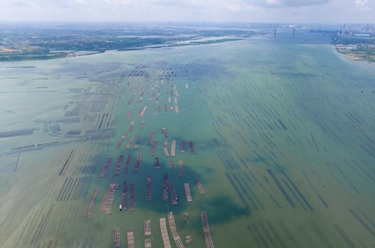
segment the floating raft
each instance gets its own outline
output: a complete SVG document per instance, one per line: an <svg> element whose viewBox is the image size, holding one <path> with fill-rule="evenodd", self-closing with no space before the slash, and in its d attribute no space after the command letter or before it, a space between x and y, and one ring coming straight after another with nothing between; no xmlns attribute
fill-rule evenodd
<svg viewBox="0 0 375 248"><path fill-rule="evenodd" d="M177 247L180 248L184 248L183 242L182 241L178 233L174 218L174 216L172 212L169 212L168 215L168 221L172 236L175 242Z"/></svg>
<svg viewBox="0 0 375 248"><path fill-rule="evenodd" d="M122 205L122 209L120 209L126 211L127 209L127 195L128 181L124 181L123 186L122 199L121 201Z"/></svg>
<svg viewBox="0 0 375 248"><path fill-rule="evenodd" d="M163 201L166 202L168 201L168 173L164 173L163 178Z"/></svg>
<svg viewBox="0 0 375 248"><path fill-rule="evenodd" d="M179 113L178 105L175 105L175 113Z"/></svg>
<svg viewBox="0 0 375 248"><path fill-rule="evenodd" d="M116 147L116 149L119 149L120 148L122 143L123 143L123 139L120 139L117 144Z"/></svg>
<svg viewBox="0 0 375 248"><path fill-rule="evenodd" d="M112 205L115 195L116 191L118 188L118 184L110 184L109 188L106 193L103 199L100 209L100 211L105 212L105 214L109 214L111 213L111 209Z"/></svg>
<svg viewBox="0 0 375 248"><path fill-rule="evenodd" d="M183 141L182 146L181 153L185 153L186 149L186 141Z"/></svg>
<svg viewBox="0 0 375 248"><path fill-rule="evenodd" d="M141 121L140 129L143 129L145 124L145 121Z"/></svg>
<svg viewBox="0 0 375 248"><path fill-rule="evenodd" d="M121 138L124 139L127 137L127 133L125 132L122 136Z"/></svg>
<svg viewBox="0 0 375 248"><path fill-rule="evenodd" d="M119 175L119 173L121 166L124 156L125 155L121 155L118 160L117 164L115 168L115 171L114 175L117 176Z"/></svg>
<svg viewBox="0 0 375 248"><path fill-rule="evenodd" d="M134 235L133 229L132 228L128 228L127 231L127 236L128 248L135 248Z"/></svg>
<svg viewBox="0 0 375 248"><path fill-rule="evenodd" d="M146 201L149 201L147 202L151 201L151 176L148 176L146 180Z"/></svg>
<svg viewBox="0 0 375 248"><path fill-rule="evenodd" d="M171 201L172 205L177 205L178 203L177 198L173 184L173 182L171 181L169 181L169 187L171 195Z"/></svg>
<svg viewBox="0 0 375 248"><path fill-rule="evenodd" d="M179 168L178 177L183 177L183 161L181 160L179 160L178 164L179 162Z"/></svg>
<svg viewBox="0 0 375 248"><path fill-rule="evenodd" d="M171 150L171 156L174 157L175 155L176 144L176 140L174 140L172 141Z"/></svg>
<svg viewBox="0 0 375 248"><path fill-rule="evenodd" d="M205 239L207 248L214 248L214 246L212 238L210 232L208 221L207 213L205 212L201 212L201 217L203 229Z"/></svg>
<svg viewBox="0 0 375 248"><path fill-rule="evenodd" d="M130 197L130 211L134 211L135 209L135 184L131 184L130 195L131 199Z"/></svg>
<svg viewBox="0 0 375 248"><path fill-rule="evenodd" d="M188 84L185 85L186 89L190 88L189 87Z"/></svg>
<svg viewBox="0 0 375 248"><path fill-rule="evenodd" d="M158 109L156 107L154 110L154 115L157 115L158 113Z"/></svg>
<svg viewBox="0 0 375 248"><path fill-rule="evenodd" d="M164 247L165 248L171 248L171 246L168 234L166 222L166 218L160 218L160 228L163 241Z"/></svg>
<svg viewBox="0 0 375 248"><path fill-rule="evenodd" d="M151 220L145 220L144 223L144 232L145 236L150 236L151 234Z"/></svg>
<svg viewBox="0 0 375 248"><path fill-rule="evenodd" d="M174 103L177 104L178 104L178 100L176 96L174 99Z"/></svg>
<svg viewBox="0 0 375 248"><path fill-rule="evenodd" d="M154 159L155 164L155 168L158 169L160 169L160 165L159 160L156 156Z"/></svg>
<svg viewBox="0 0 375 248"><path fill-rule="evenodd" d="M100 191L99 189L96 189L90 201L86 211L86 219L89 220L91 219L92 209L94 203Z"/></svg>
<svg viewBox="0 0 375 248"><path fill-rule="evenodd" d="M139 148L139 144L141 136L140 134L138 135L137 136L136 143L134 147L134 149L138 149Z"/></svg>
<svg viewBox="0 0 375 248"><path fill-rule="evenodd" d="M142 158L142 153L139 153L138 155L136 164L134 169L133 172L136 173L138 172Z"/></svg>
<svg viewBox="0 0 375 248"><path fill-rule="evenodd" d="M192 197L189 183L184 183L185 192L187 201L190 202L192 201Z"/></svg>
<svg viewBox="0 0 375 248"><path fill-rule="evenodd" d="M170 105L170 111L173 112L174 112L174 106L172 105Z"/></svg>
<svg viewBox="0 0 375 248"><path fill-rule="evenodd" d="M155 130L152 130L148 141L148 145L151 145L155 132Z"/></svg>
<svg viewBox="0 0 375 248"><path fill-rule="evenodd" d="M134 128L134 121L131 121L130 126L129 132L133 132Z"/></svg>
<svg viewBox="0 0 375 248"><path fill-rule="evenodd" d="M175 169L175 165L173 160L170 160L171 169Z"/></svg>
<svg viewBox="0 0 375 248"><path fill-rule="evenodd" d="M145 248L152 248L151 238L146 238L145 241Z"/></svg>
<svg viewBox="0 0 375 248"><path fill-rule="evenodd" d="M199 180L195 180L196 185L198 188L200 194L203 195L206 193L203 187L203 186Z"/></svg>
<svg viewBox="0 0 375 248"><path fill-rule="evenodd" d="M175 90L175 94L178 98L179 96L179 94L177 90Z"/></svg>
<svg viewBox="0 0 375 248"><path fill-rule="evenodd" d="M108 159L105 166L104 167L99 177L102 178L104 178L109 167L112 161L112 158L108 158Z"/></svg>
<svg viewBox="0 0 375 248"><path fill-rule="evenodd" d="M191 140L189 140L190 150L190 152L193 156L194 152L194 148L193 141Z"/></svg>
<svg viewBox="0 0 375 248"><path fill-rule="evenodd" d="M163 144L164 153L168 158L170 155L168 151L168 140L164 140L164 146Z"/></svg>
<svg viewBox="0 0 375 248"><path fill-rule="evenodd" d="M124 168L123 175L124 176L128 175L127 174L127 172L131 162L132 156L130 156L132 155L128 156L127 161Z"/></svg>
<svg viewBox="0 0 375 248"><path fill-rule="evenodd" d="M120 228L118 227L114 228L113 229L113 236L114 248L119 248L121 247L120 242Z"/></svg>
<svg viewBox="0 0 375 248"><path fill-rule="evenodd" d="M158 140L156 139L153 144L151 150L151 155L154 156L155 154L155 149L158 143Z"/></svg>
<svg viewBox="0 0 375 248"><path fill-rule="evenodd" d="M166 128L162 128L162 133L163 133L165 138L169 138L168 137L167 129Z"/></svg>
<svg viewBox="0 0 375 248"><path fill-rule="evenodd" d="M146 109L147 111L147 106L145 106L142 110L140 114L140 117L143 117L145 113Z"/></svg>
<svg viewBox="0 0 375 248"><path fill-rule="evenodd" d="M136 136L137 135L132 135L130 139L125 148L128 149L129 149L134 140Z"/></svg>

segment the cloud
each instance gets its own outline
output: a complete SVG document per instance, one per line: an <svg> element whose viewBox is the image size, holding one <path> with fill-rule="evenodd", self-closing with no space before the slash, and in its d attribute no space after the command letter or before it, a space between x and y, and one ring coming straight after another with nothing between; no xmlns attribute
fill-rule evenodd
<svg viewBox="0 0 375 248"><path fill-rule="evenodd" d="M250 0L248 1L250 4L257 5L263 7L279 8L294 7L300 7L318 5L324 4L334 1L332 0ZM356 0L359 1L367 1L365 0Z"/></svg>
<svg viewBox="0 0 375 248"><path fill-rule="evenodd" d="M368 1L366 0L356 0L355 3L356 5L365 6L363 5L367 4Z"/></svg>

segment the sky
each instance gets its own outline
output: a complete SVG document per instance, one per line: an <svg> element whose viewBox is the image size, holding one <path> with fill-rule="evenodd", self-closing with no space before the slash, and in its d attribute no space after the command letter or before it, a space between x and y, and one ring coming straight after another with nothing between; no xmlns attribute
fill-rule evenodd
<svg viewBox="0 0 375 248"><path fill-rule="evenodd" d="M239 22L250 23L254 22L275 23L375 23L375 0L0 0L0 21L56 21L60 22L69 21L102 22L114 21L123 22L164 22L168 21L179 22Z"/></svg>

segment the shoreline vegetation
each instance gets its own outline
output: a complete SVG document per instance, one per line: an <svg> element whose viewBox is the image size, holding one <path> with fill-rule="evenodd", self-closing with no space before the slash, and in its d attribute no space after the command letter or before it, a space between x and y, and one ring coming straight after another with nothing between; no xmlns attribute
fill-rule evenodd
<svg viewBox="0 0 375 248"><path fill-rule="evenodd" d="M366 61L370 63L375 62L375 35L363 36L364 35L355 36L355 32L343 32L338 30L328 31L319 30L317 31L311 30L310 32L320 33L330 36L332 40L332 44L333 44L337 52L343 54L348 58L355 61Z"/></svg>
<svg viewBox="0 0 375 248"><path fill-rule="evenodd" d="M252 31L255 30L245 26L233 27L235 26L220 25L203 27L198 29L194 26L185 25L165 26L135 26L137 25L123 26L118 24L103 26L92 25L66 24L63 26L51 24L39 27L25 25L6 25L2 24L0 27L0 62L7 61L38 60L42 60L73 57L101 53L109 50L126 51L168 47L210 44L241 40L256 35L264 35L268 33L264 31Z"/></svg>

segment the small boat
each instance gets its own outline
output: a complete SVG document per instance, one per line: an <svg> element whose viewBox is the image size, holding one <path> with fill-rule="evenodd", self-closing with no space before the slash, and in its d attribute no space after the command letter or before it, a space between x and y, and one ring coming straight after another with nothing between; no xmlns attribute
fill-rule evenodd
<svg viewBox="0 0 375 248"><path fill-rule="evenodd" d="M120 203L119 208L119 210L122 211L122 205Z"/></svg>

